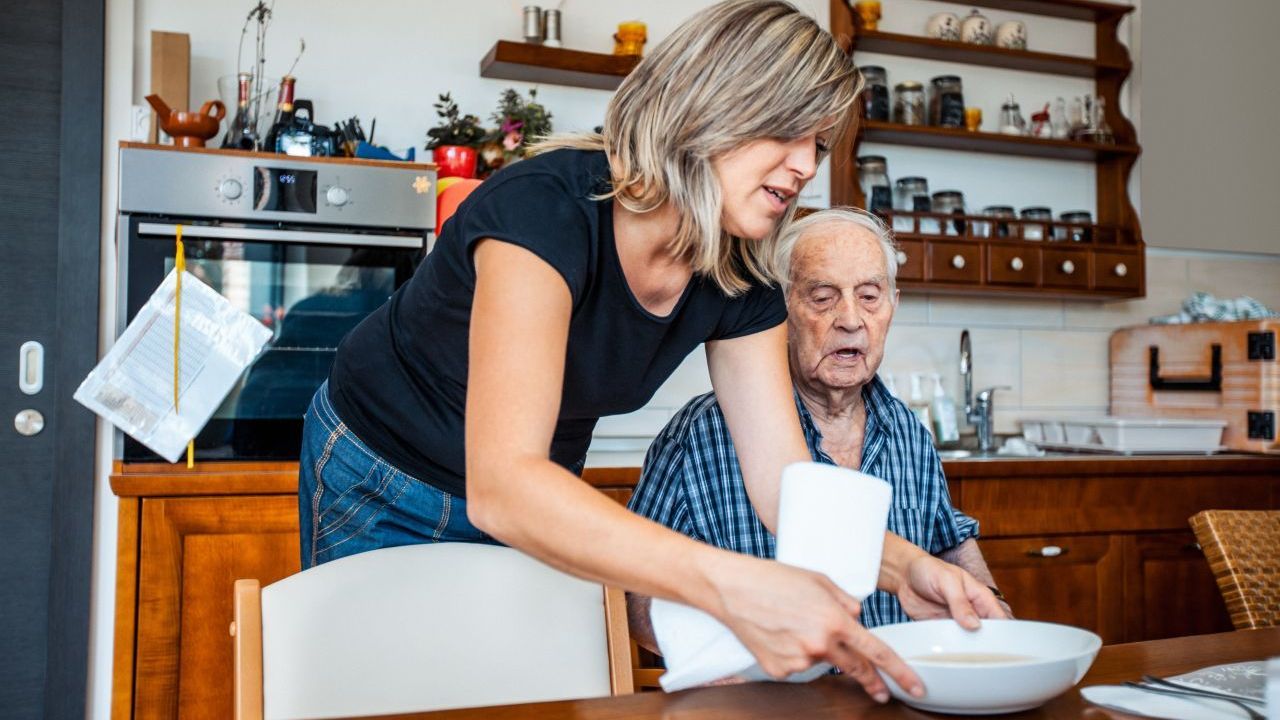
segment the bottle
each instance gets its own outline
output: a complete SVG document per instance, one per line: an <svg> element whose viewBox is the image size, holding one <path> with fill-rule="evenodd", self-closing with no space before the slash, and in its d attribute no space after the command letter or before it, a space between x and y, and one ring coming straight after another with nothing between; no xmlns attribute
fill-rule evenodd
<svg viewBox="0 0 1280 720"><path fill-rule="evenodd" d="M292 76L287 75L282 78L278 94L277 106L272 125L263 140L261 149L265 152L279 152L277 146L280 134L284 129L292 124L294 113L294 95L296 79Z"/></svg>
<svg viewBox="0 0 1280 720"><path fill-rule="evenodd" d="M896 398L899 397L894 376L892 373L884 373L882 379L885 386L890 395Z"/></svg>
<svg viewBox="0 0 1280 720"><path fill-rule="evenodd" d="M910 401L907 406L933 437L934 431L930 416L929 404L925 401L922 390L922 381L923 373L913 372L911 376L911 386Z"/></svg>
<svg viewBox="0 0 1280 720"><path fill-rule="evenodd" d="M955 403L944 391L940 373L931 373L934 385L931 409L935 431L935 437L939 443L955 442L959 440L959 434Z"/></svg>
<svg viewBox="0 0 1280 720"><path fill-rule="evenodd" d="M251 73L238 73L238 97L236 114L222 142L222 148L249 150L257 149L258 138L250 116L250 108L249 103L252 78Z"/></svg>

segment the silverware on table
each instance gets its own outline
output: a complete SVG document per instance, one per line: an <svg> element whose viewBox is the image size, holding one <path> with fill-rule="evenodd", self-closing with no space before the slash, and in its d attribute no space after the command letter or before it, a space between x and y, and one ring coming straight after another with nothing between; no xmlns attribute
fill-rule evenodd
<svg viewBox="0 0 1280 720"><path fill-rule="evenodd" d="M1258 701L1218 692L1204 688L1195 687L1174 683L1149 676L1144 676L1144 683L1126 681L1124 685L1133 688L1154 693L1174 696L1207 698L1231 703L1243 710L1251 720L1266 720L1265 716L1246 703Z"/></svg>

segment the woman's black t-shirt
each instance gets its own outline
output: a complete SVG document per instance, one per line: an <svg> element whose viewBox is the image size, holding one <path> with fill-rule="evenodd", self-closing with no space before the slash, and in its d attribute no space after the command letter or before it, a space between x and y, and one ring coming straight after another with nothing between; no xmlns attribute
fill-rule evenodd
<svg viewBox="0 0 1280 720"><path fill-rule="evenodd" d="M438 241L408 282L342 340L330 377L330 395L341 420L366 444L400 470L449 493L464 497L464 411L467 387L469 325L476 279L471 250L479 239L491 238L529 249L560 273L571 292L572 306L561 404L549 458L576 473L581 470L597 418L639 410L692 350L705 341L743 336L779 325L787 316L779 289L759 286L736 298L726 297L710 279L695 275L670 314L661 318L646 311L630 292L619 263L613 234L612 201L592 198L610 189L609 169L604 152L557 150L506 167L474 190L443 227ZM512 373L519 373L520 347L511 347Z"/></svg>

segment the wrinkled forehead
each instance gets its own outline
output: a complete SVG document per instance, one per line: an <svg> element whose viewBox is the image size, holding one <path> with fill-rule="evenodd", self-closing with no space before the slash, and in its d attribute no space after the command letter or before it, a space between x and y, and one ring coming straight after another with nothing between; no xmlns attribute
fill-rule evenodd
<svg viewBox="0 0 1280 720"><path fill-rule="evenodd" d="M881 244L875 233L866 227L845 222L831 222L815 227L799 238L793 251L792 278L797 287L818 284L830 284L853 287L870 283L887 284L887 264Z"/></svg>

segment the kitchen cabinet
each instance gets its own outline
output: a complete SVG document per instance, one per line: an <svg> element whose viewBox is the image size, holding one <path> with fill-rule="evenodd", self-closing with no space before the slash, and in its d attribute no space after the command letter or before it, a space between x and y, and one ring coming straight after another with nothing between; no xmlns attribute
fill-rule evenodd
<svg viewBox="0 0 1280 720"><path fill-rule="evenodd" d="M1021 619L1063 622L1095 630L1109 643L1211 632L1231 627L1212 576L1187 527L1187 518L1203 508L1280 509L1280 456L1236 456L1191 458L1075 458L950 461L943 463L954 504L980 520L980 544L997 580ZM249 576L268 584L297 571L299 564L296 463L202 463L192 470L167 464L118 466L110 481L120 499L112 718L227 718L231 710L231 599L234 580ZM615 501L625 504L638 478L637 468L588 469L584 479Z"/></svg>
<svg viewBox="0 0 1280 720"><path fill-rule="evenodd" d="M979 543L996 583L1019 619L1049 621L1092 629L1100 635L1106 644L1123 641L1124 606L1114 600L1122 596L1123 579L1122 544L1118 538L1107 535L1080 535L1013 538L981 538Z"/></svg>

